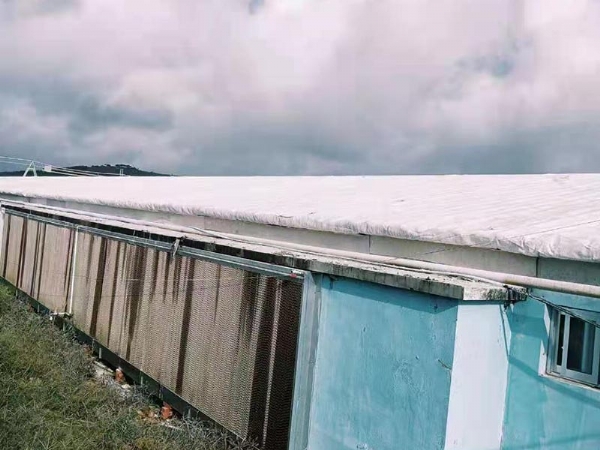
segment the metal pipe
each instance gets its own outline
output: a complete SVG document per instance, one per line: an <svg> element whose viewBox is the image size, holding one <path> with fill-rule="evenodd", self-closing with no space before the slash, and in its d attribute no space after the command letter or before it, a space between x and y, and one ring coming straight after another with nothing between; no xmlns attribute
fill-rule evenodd
<svg viewBox="0 0 600 450"><path fill-rule="evenodd" d="M301 252L315 253L354 261L367 262L451 276L465 277L478 280L522 287L533 288L589 297L600 298L600 286L519 275L448 265L404 258L393 257L308 246L300 244L292 244L276 241L231 235L201 230L197 230L214 236L232 240L243 241L247 243L253 241L258 244L294 250Z"/></svg>
<svg viewBox="0 0 600 450"><path fill-rule="evenodd" d="M127 218L116 217L95 213L90 213L83 211L69 211L77 214L138 225L160 228L171 231L180 231L192 238L191 229L203 236L210 236L214 238L240 242L246 244L253 244L262 245L301 252L328 256L360 262L367 262L401 268L434 273L443 275L463 277L483 281L552 291L576 295L600 298L600 286L519 275L442 264L410 259L331 249L300 244L291 244L279 241L237 235L196 228L173 225ZM44 206L44 208L60 211L68 211L61 208ZM9 201L5 203L13 203Z"/></svg>
<svg viewBox="0 0 600 450"><path fill-rule="evenodd" d="M600 298L600 286L591 285L526 276L453 266L399 258L395 258L384 262L384 257L378 257L375 255L369 255L369 260L376 261L396 266L426 270L448 275L461 276L465 276L484 280L497 282L502 284L518 286L584 296Z"/></svg>
<svg viewBox="0 0 600 450"><path fill-rule="evenodd" d="M5 209L2 207L0 207L0 257L2 257L4 253L4 252L8 250L3 248L4 244L4 221L6 220Z"/></svg>
<svg viewBox="0 0 600 450"><path fill-rule="evenodd" d="M72 271L71 269L70 291L68 307L68 313L71 317L73 314L73 305L75 282L75 275L77 259L77 253L78 243L79 229L75 227L75 234L71 265Z"/></svg>

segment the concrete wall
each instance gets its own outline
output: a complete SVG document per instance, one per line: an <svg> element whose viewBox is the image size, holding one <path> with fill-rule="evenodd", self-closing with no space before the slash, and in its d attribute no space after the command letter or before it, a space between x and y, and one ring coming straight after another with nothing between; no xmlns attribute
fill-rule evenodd
<svg viewBox="0 0 600 450"><path fill-rule="evenodd" d="M549 321L546 306L534 300L529 300L513 306L508 318L512 335L511 339L507 390L502 449L507 450L536 449L545 450L597 450L600 446L600 390L587 387L545 375L545 368ZM533 291L534 295L542 296L556 304L594 310L600 310L599 300L541 291Z"/></svg>
<svg viewBox="0 0 600 450"><path fill-rule="evenodd" d="M321 296L321 311L309 430L309 449L314 450L392 450L405 449L438 450L444 446L453 359L457 301L352 280L323 277Z"/></svg>
<svg viewBox="0 0 600 450"><path fill-rule="evenodd" d="M496 450L500 448L501 442L507 380L510 333L506 318L506 309L502 303L494 302L460 302L458 307L455 338L454 357L447 424L445 450Z"/></svg>

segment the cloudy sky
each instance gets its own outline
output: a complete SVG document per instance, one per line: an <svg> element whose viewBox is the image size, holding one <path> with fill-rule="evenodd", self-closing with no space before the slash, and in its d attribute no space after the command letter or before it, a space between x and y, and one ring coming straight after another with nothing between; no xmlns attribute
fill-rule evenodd
<svg viewBox="0 0 600 450"><path fill-rule="evenodd" d="M600 1L593 0L169 0L0 0L0 154L59 164L122 163L179 174L287 174L466 173L600 171Z"/></svg>

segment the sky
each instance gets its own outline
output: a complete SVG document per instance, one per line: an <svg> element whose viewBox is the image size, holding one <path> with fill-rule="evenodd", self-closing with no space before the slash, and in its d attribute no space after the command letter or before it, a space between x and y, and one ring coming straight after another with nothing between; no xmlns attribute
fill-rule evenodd
<svg viewBox="0 0 600 450"><path fill-rule="evenodd" d="M0 155L34 159L56 165L122 163L169 173L193 175L304 175L457 173L600 172L600 1L594 0L187 0L0 0Z"/></svg>

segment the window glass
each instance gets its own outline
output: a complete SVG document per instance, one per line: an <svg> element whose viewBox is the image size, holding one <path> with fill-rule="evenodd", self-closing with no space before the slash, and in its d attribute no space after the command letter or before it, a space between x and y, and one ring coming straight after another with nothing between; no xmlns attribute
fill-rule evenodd
<svg viewBox="0 0 600 450"><path fill-rule="evenodd" d="M576 371L588 374L592 374L592 368L594 352L594 347L595 331L593 326L577 318L570 317L569 340L569 346L567 356L567 369Z"/></svg>
<svg viewBox="0 0 600 450"><path fill-rule="evenodd" d="M556 363L558 366L562 366L563 356L564 336L565 320L566 318L564 314L559 314L559 326L558 343Z"/></svg>

